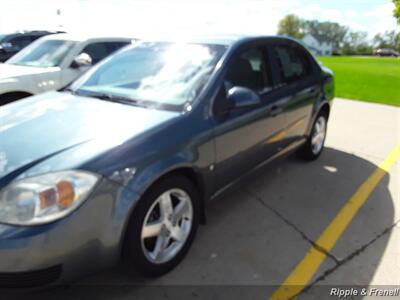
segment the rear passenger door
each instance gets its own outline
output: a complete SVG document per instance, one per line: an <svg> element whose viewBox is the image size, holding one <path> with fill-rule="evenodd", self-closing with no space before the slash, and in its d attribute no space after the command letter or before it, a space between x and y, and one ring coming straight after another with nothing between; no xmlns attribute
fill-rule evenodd
<svg viewBox="0 0 400 300"><path fill-rule="evenodd" d="M284 43L272 45L272 53L275 66L277 86L277 92L287 96L287 101L284 108L284 112L286 121L286 127L282 135L285 146L304 137L312 114L313 105L321 95L322 92L315 64L309 54L303 48L296 44L290 43Z"/></svg>

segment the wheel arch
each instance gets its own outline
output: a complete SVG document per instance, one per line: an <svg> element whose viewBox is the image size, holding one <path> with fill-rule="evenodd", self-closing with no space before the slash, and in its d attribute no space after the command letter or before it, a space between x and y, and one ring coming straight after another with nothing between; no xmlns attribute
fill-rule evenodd
<svg viewBox="0 0 400 300"><path fill-rule="evenodd" d="M199 194L200 204L199 202L200 208L200 222L204 225L206 221L205 206L205 200L206 196L205 183L202 175L192 167L188 166L178 166L168 170L162 174L150 183L145 190L146 191L156 184L160 181L168 177L175 176L182 176L186 178L191 181L191 182L196 188Z"/></svg>
<svg viewBox="0 0 400 300"><path fill-rule="evenodd" d="M0 94L0 105L2 105L24 98L31 96L33 96L33 94L25 91L15 91L11 92L8 92Z"/></svg>
<svg viewBox="0 0 400 300"><path fill-rule="evenodd" d="M331 108L329 102L324 102L320 107L316 115L318 115L320 113L325 113L327 115L327 119L329 119L330 113Z"/></svg>
<svg viewBox="0 0 400 300"><path fill-rule="evenodd" d="M135 174L131 182L127 185L130 190L134 191L139 195L139 199L149 190L160 181L168 177L177 175L185 177L195 186L199 193L200 219L200 224L205 224L206 220L205 203L208 196L208 191L205 177L201 172L199 168L186 162L180 160L180 159L171 158L167 161L160 161L157 163L150 166L138 174ZM126 224L135 210L136 204L133 205L128 214Z"/></svg>
<svg viewBox="0 0 400 300"><path fill-rule="evenodd" d="M313 115L308 126L307 132L307 136L311 134L312 127L317 117L321 112L326 113L327 117L327 120L329 120L329 118L331 110L331 105L332 101L325 101L327 100L320 102L318 106L314 111Z"/></svg>
<svg viewBox="0 0 400 300"><path fill-rule="evenodd" d="M138 197L136 202L129 211L126 216L122 229L120 237L119 246L119 251L122 258L123 255L125 238L127 231L128 224L134 213L137 206L137 203L143 195L159 182L164 179L171 176L182 176L186 178L192 182L197 189L199 193L199 197L200 201L199 205L200 207L200 224L206 224L205 202L206 198L206 193L204 180L202 175L191 166L177 166L169 169L162 173L143 188L142 192L138 193Z"/></svg>

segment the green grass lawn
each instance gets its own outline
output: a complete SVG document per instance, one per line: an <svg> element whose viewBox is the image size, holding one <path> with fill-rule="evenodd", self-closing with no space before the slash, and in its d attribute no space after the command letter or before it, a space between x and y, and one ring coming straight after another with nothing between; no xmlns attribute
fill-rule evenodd
<svg viewBox="0 0 400 300"><path fill-rule="evenodd" d="M371 102L400 106L400 59L392 58L362 57L319 57L318 60L322 62L324 66L328 67L335 72L335 93L337 97L347 98Z"/></svg>

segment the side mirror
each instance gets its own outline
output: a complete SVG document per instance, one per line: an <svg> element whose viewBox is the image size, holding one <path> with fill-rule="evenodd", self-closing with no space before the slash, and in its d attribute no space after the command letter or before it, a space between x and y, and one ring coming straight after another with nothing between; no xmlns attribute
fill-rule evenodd
<svg viewBox="0 0 400 300"><path fill-rule="evenodd" d="M82 53L75 57L71 65L72 69L73 68L90 67L92 64L92 58L86 53Z"/></svg>
<svg viewBox="0 0 400 300"><path fill-rule="evenodd" d="M261 103L259 96L252 90L248 88L244 87L240 87L238 86L232 88L228 91L227 98L229 102L229 105L231 109L243 109L255 107L260 105Z"/></svg>

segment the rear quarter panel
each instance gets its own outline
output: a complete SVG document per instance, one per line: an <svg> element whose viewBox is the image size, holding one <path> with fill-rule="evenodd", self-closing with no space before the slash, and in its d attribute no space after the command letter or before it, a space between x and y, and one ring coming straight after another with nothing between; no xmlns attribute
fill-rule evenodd
<svg viewBox="0 0 400 300"><path fill-rule="evenodd" d="M322 67L322 72L323 88L326 100L329 101L333 100L334 96L334 75L332 71L328 68L326 67Z"/></svg>

